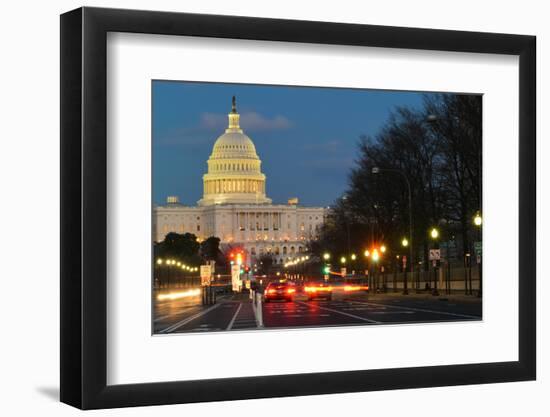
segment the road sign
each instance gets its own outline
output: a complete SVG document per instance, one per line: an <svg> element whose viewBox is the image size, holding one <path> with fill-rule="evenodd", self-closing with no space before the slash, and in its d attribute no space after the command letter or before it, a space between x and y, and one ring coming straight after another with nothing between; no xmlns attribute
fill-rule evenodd
<svg viewBox="0 0 550 417"><path fill-rule="evenodd" d="M241 271L240 265L233 265L231 266L232 286L232 290L235 292L240 292L242 288L242 281L240 278L240 269Z"/></svg>
<svg viewBox="0 0 550 417"><path fill-rule="evenodd" d="M476 256L481 256L482 254L482 243L481 241L478 241L474 242L474 249Z"/></svg>
<svg viewBox="0 0 550 417"><path fill-rule="evenodd" d="M211 265L201 265L200 267L201 285L205 286L206 285L210 285L212 276L212 269Z"/></svg>
<svg viewBox="0 0 550 417"><path fill-rule="evenodd" d="M441 256L440 249L430 249L429 252L429 260L434 261L440 260L441 258Z"/></svg>

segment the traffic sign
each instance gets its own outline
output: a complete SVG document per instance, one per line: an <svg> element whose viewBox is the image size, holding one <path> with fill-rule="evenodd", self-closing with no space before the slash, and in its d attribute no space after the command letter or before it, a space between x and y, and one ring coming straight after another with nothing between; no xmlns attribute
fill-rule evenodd
<svg viewBox="0 0 550 417"><path fill-rule="evenodd" d="M474 242L474 249L476 256L481 256L482 254L482 243L481 241L478 241Z"/></svg>
<svg viewBox="0 0 550 417"><path fill-rule="evenodd" d="M441 256L440 249L430 249L429 252L429 260L434 261L440 260L441 258Z"/></svg>
<svg viewBox="0 0 550 417"><path fill-rule="evenodd" d="M212 269L211 265L201 265L200 267L201 285L205 286L206 285L210 285L212 274Z"/></svg>
<svg viewBox="0 0 550 417"><path fill-rule="evenodd" d="M240 265L232 265L231 269L232 281L232 290L235 292L240 292L242 287L242 281L240 275Z"/></svg>

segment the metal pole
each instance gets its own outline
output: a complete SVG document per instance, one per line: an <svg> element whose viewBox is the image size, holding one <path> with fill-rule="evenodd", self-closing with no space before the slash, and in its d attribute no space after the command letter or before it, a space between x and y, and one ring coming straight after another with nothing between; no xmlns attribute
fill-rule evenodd
<svg viewBox="0 0 550 417"><path fill-rule="evenodd" d="M410 258L409 262L412 272L414 263L413 254L413 246L412 231L413 227L412 218L412 197L410 183L408 179L404 173L402 174L406 181L408 189L409 209L409 238L410 254ZM405 274L404 289L403 294L408 294L407 283L407 277Z"/></svg>

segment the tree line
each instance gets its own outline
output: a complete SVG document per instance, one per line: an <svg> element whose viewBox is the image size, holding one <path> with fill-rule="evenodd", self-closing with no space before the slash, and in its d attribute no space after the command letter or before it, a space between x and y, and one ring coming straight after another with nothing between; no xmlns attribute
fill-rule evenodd
<svg viewBox="0 0 550 417"><path fill-rule="evenodd" d="M327 251L336 254L343 254L364 249L370 245L383 242L396 253L400 250L402 238L409 236L409 206L407 178L410 184L412 198L413 238L416 260L425 259L429 246L433 245L428 234L429 228L436 227L441 231L440 242L454 242L458 258L470 251L473 240L479 239L472 224L473 215L481 211L482 177L481 162L482 139L482 103L480 95L431 94L423 96L423 103L420 108L396 107L380 131L374 136L362 136L359 140L355 164L349 174L348 187L333 206L327 222L322 229L319 241L311 245L316 252ZM379 174L373 173L375 167L380 169Z"/></svg>

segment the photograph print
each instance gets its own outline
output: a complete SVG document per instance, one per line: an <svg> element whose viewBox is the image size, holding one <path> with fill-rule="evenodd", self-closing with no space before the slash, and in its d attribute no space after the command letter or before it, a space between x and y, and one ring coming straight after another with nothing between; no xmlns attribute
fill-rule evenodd
<svg viewBox="0 0 550 417"><path fill-rule="evenodd" d="M152 153L153 157L152 236L152 333L156 335L281 329L478 321L482 319L482 94L426 92L153 80L152 85Z"/></svg>

